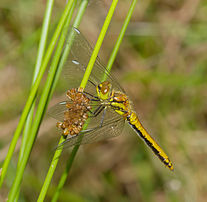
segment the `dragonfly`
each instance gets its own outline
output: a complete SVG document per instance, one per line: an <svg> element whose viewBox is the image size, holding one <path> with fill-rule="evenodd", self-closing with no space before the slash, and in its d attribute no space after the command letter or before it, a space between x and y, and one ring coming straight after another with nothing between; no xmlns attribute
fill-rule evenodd
<svg viewBox="0 0 207 202"><path fill-rule="evenodd" d="M49 114L54 118L58 120L57 127L62 128L63 132L66 130L67 139L63 143L64 145L71 146L91 143L120 135L123 129L125 122L127 122L135 132L146 144L167 168L174 170L173 165L168 156L155 140L142 125L136 113L133 109L131 100L129 98L114 76L110 73L107 70L99 58L97 57L85 89L83 91L79 90L73 91L76 93L82 93L85 97L78 100L81 104L82 100L88 100L82 104L83 108L77 112L74 106L74 99L67 95L68 100L60 102L50 109ZM77 28L71 28L69 33L73 35L72 46L71 43L65 44L71 46L71 50L62 72L67 81L68 85L73 87L74 89L78 89L93 50L89 43ZM71 134L67 127L62 127L70 114L72 111L70 120L73 120L74 112L81 119L77 122L74 128L79 130ZM85 122L87 122L87 130L82 129ZM85 118L81 118L83 114Z"/></svg>

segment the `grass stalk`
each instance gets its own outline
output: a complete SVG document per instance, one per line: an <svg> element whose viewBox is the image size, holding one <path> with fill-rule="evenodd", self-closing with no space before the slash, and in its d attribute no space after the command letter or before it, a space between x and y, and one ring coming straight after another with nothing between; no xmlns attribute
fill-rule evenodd
<svg viewBox="0 0 207 202"><path fill-rule="evenodd" d="M52 199L51 202L55 202L58 201L59 196L62 189L65 183L65 182L67 179L70 168L71 168L75 157L80 145L78 145L74 147L67 161L65 169L61 176L61 178L55 191L55 194L54 194Z"/></svg>
<svg viewBox="0 0 207 202"><path fill-rule="evenodd" d="M10 192L8 198L9 201L14 201L14 199L16 195L21 182L23 176L24 170L28 161L32 147L34 142L41 122L46 108L45 107L46 104L49 96L52 84L56 70L57 65L59 60L58 53L60 57L62 49L61 45L63 46L64 42L61 44L61 41L59 41L57 50L56 51L57 54L56 57L53 57L53 62L52 62L49 74L39 103L34 121L32 126L31 133L28 140L27 147L25 150L23 158L20 166L17 170L15 178ZM64 25L72 6L73 0L69 1L63 14L54 35L56 36L62 29L63 25ZM56 41L53 44L53 40L51 44L55 45Z"/></svg>
<svg viewBox="0 0 207 202"><path fill-rule="evenodd" d="M129 10L123 24L118 37L111 54L106 67L109 72L110 72L113 65L114 61L116 57L121 44L127 28L129 23L134 10L137 2L137 0L132 0L132 2L130 6ZM105 77L104 80L106 79Z"/></svg>
<svg viewBox="0 0 207 202"><path fill-rule="evenodd" d="M57 149L54 156L53 157L51 164L46 177L40 193L38 198L37 201L38 202L44 201L44 199L46 195L47 191L53 176L55 168L56 168L59 158L62 152L61 148L59 149ZM58 144L64 143L62 142L65 140L64 136L61 136L61 137Z"/></svg>
<svg viewBox="0 0 207 202"><path fill-rule="evenodd" d="M54 2L54 0L48 0L47 2L45 14L43 21L42 31L38 50L37 55L35 68L33 76L32 84L34 84L35 81L40 70L41 65L44 54L45 49L47 41L47 39L49 28L51 16ZM29 137L30 130L32 125L32 121L35 105L35 101L34 101L31 108L26 121L25 124L22 137L22 141L20 150L18 162L17 167L18 169L21 164L21 161L23 157L25 149L27 145L27 141ZM16 202L18 199L18 195L16 198Z"/></svg>
<svg viewBox="0 0 207 202"><path fill-rule="evenodd" d="M58 149L56 150L51 163L46 177L38 198L38 202L43 201L45 197L51 181L57 165L60 156L62 152L63 147L59 146L58 145ZM86 8L88 4L88 0L83 0L81 3L81 4L77 13L77 15L73 25L74 27L78 27L82 18ZM71 47L71 43L68 47L67 45L62 55L62 57L60 61L59 66L57 71L56 76L54 80L54 84L57 82L60 72L66 60L69 53ZM58 144L59 145L63 144L62 143L65 139L62 135L61 137ZM72 42L73 35L71 34L70 33L68 41ZM52 91L54 88L53 86L53 88Z"/></svg>
<svg viewBox="0 0 207 202"><path fill-rule="evenodd" d="M103 25L100 33L95 46L90 59L84 75L82 81L80 85L80 87L84 89L86 85L88 80L94 64L98 55L98 53L100 49L105 36L107 31L113 15L117 4L118 2L118 0L113 0L112 2L109 10Z"/></svg>
<svg viewBox="0 0 207 202"><path fill-rule="evenodd" d="M54 0L48 0L47 2L45 14L43 21L42 32L40 37L40 41L36 59L36 63L35 65L33 77L32 84L34 84L40 70L40 69L42 62L47 41L48 34L50 22ZM24 129L22 137L22 141L19 155L18 164L20 164L26 147L27 141L27 139L29 135L29 130L31 129L32 121L33 114L35 106L35 103L33 103L27 118Z"/></svg>
<svg viewBox="0 0 207 202"><path fill-rule="evenodd" d="M71 8L71 0L66 6L66 7L63 13L59 22L56 30L53 36L46 53L42 64L38 75L37 76L36 80L31 90L27 101L24 108L17 127L16 129L9 148L7 155L4 161L0 178L0 187L2 186L4 179L8 169L8 166L10 162L13 155L16 144L26 120L31 107L36 95L39 85L45 71L54 49L60 33L62 29L69 12ZM21 178L20 175L19 178Z"/></svg>

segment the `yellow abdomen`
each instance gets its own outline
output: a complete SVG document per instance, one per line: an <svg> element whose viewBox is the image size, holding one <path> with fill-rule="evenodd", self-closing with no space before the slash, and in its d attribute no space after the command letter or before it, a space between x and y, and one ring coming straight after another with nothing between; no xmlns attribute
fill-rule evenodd
<svg viewBox="0 0 207 202"><path fill-rule="evenodd" d="M174 169L172 163L167 155L163 150L156 142L148 133L144 128L140 122L136 114L137 113L131 112L129 116L128 116L126 120L127 120L130 125L136 132L144 141L152 150L165 165L166 166L171 170L173 170Z"/></svg>

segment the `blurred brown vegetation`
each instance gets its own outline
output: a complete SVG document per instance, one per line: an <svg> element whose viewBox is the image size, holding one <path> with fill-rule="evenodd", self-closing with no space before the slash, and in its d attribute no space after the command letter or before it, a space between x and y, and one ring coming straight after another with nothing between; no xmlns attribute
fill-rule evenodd
<svg viewBox="0 0 207 202"><path fill-rule="evenodd" d="M75 160L66 185L61 193L59 201L151 201L155 202L170 201L205 202L207 195L207 157L207 59L207 2L199 0L171 1L149 0L138 2L114 66L114 71L119 81L130 97L143 124L168 153L175 166L175 171L171 172L163 166L160 162L128 126L124 129L123 135L114 139L81 147ZM45 1L20 1L2 0L0 4L0 123L0 160L3 161L16 126L29 92L37 48L45 5ZM55 121L46 116L41 128L25 173L20 197L20 201L35 201L43 182L59 137L55 127ZM95 42L110 1L104 1L89 5L89 10L80 28L89 41ZM106 62L115 41L130 5L130 1L120 0L111 27L100 55ZM55 187L64 168L66 160L72 149L66 149L60 159L47 199L49 201ZM13 159L5 185L1 192L0 201L4 200L13 179L15 170L14 163L17 159ZM54 104L62 100L67 87L59 83L50 105ZM62 1L55 1L53 19L54 25L66 2ZM16 150L18 151L20 145L19 141ZM94 7L90 12L90 6Z"/></svg>

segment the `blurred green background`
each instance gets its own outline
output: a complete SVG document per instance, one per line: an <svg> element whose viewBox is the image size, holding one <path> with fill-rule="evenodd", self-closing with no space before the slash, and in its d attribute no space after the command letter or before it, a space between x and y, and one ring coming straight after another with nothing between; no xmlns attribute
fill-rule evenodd
<svg viewBox="0 0 207 202"><path fill-rule="evenodd" d="M201 202L206 201L207 193L207 157L207 64L207 1L196 0L170 1L149 0L147 1L138 1L130 24L116 60L113 69L119 81L133 102L135 110L138 114L142 123L149 132L167 152L174 164L175 170L171 172L163 166L160 162L129 127L125 127L123 135L113 139L81 147L76 158L66 184L60 196L59 201L76 201L113 202L138 201L157 202L196 201ZM4 159L14 131L27 98L30 87L46 1L1 0L0 9L0 162ZM38 195L48 169L54 150L59 138L55 125L55 121L46 115L30 158L24 177L19 201L35 201ZM87 11L80 28L86 38L94 44L107 11L110 4L109 0L103 1L92 1ZM107 37L104 42L100 56L106 63L128 10L131 2L124 0L120 0ZM12 160L4 187L0 191L0 201L5 201L15 173L16 162L20 145L20 140L16 149L16 158ZM66 149L63 153L48 193L46 201L50 201L52 195L60 177L71 149ZM60 82L51 101L50 106L62 100L64 93L69 87ZM54 27L65 5L65 0L55 2L52 20Z"/></svg>

